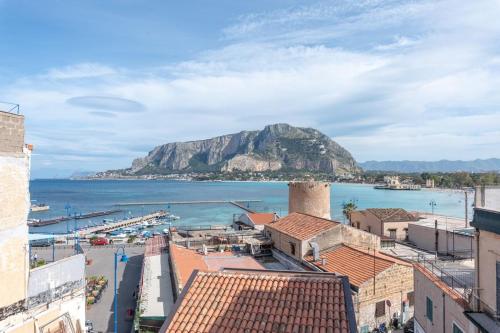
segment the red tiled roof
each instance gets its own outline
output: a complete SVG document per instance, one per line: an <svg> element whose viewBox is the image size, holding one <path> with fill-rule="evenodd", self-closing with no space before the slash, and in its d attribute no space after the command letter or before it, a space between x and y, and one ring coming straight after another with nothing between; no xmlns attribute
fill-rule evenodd
<svg viewBox="0 0 500 333"><path fill-rule="evenodd" d="M416 221L418 220L415 215L412 214L401 208L370 208L365 210L375 215L381 222L401 222Z"/></svg>
<svg viewBox="0 0 500 333"><path fill-rule="evenodd" d="M273 229L286 234L298 240L306 240L311 238L338 225L340 223L334 221L302 213L295 212L284 217L273 223L266 225L266 228Z"/></svg>
<svg viewBox="0 0 500 333"><path fill-rule="evenodd" d="M326 259L325 265L322 265L321 261L314 262L313 256L307 256L305 260L325 271L347 276L351 284L358 287L365 282L394 265L399 264L411 267L411 264L404 261L384 254L377 251L371 253L342 244L331 249L320 252L320 259Z"/></svg>
<svg viewBox="0 0 500 333"><path fill-rule="evenodd" d="M247 215L250 220L255 224L259 225L263 225L268 224L274 221L275 219L276 214L274 213L248 213Z"/></svg>
<svg viewBox="0 0 500 333"><path fill-rule="evenodd" d="M341 333L354 332L356 328L350 290L345 279L329 274L293 272L250 271L228 271L210 273L194 271L190 284L186 287L174 306L174 309L161 328L159 332L218 332L324 332ZM346 298L344 292L348 293Z"/></svg>

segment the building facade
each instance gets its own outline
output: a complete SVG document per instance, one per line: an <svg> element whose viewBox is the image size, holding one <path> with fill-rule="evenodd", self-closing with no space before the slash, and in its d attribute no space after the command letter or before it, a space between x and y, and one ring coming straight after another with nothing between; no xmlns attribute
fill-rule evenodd
<svg viewBox="0 0 500 333"><path fill-rule="evenodd" d="M416 216L400 208L369 208L369 209L351 212L351 226L377 235L380 237L385 237L397 240L406 240L408 236L408 225L418 221Z"/></svg>
<svg viewBox="0 0 500 333"><path fill-rule="evenodd" d="M0 111L0 269L0 332L32 333L83 332L85 320L85 296L84 292L85 280L84 269L85 261L83 255L77 255L30 270L30 265L27 218L30 206L29 185L31 146L24 144L24 116Z"/></svg>

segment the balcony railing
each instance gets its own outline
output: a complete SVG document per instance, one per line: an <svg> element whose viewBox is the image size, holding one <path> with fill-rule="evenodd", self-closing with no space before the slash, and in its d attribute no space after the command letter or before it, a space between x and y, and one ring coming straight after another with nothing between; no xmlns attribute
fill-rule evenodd
<svg viewBox="0 0 500 333"><path fill-rule="evenodd" d="M30 273L28 284L28 290L27 309L32 308L42 304L48 303L61 298L74 290L84 287L85 275L85 260L84 256L80 254L66 258L33 270Z"/></svg>
<svg viewBox="0 0 500 333"><path fill-rule="evenodd" d="M417 256L417 262L424 266L424 267L448 286L458 293L465 300L470 304L471 299L473 292L473 277L471 280L469 270L462 273L454 271L453 274L447 272L445 268L436 265L435 261L430 260L422 256Z"/></svg>
<svg viewBox="0 0 500 333"><path fill-rule="evenodd" d="M20 105L18 104L13 103L5 102L0 101L0 111L5 111L3 112L11 113L19 115L20 113Z"/></svg>

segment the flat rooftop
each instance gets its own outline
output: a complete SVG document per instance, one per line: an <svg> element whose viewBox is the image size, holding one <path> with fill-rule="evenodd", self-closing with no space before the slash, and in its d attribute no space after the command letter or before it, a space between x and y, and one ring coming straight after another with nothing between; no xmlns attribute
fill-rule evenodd
<svg viewBox="0 0 500 333"><path fill-rule="evenodd" d="M435 221L437 220L438 224L437 225L438 229L443 230L454 231L458 232L461 230L466 233L473 232L473 228L465 227L465 218L460 218L445 216L443 215L420 213L420 218L417 222L413 224L423 226L431 228L435 228Z"/></svg>
<svg viewBox="0 0 500 333"><path fill-rule="evenodd" d="M263 264L262 264L250 255L243 253L229 251L221 252L210 252L206 255L193 249L189 249L182 246L172 244L170 247L170 253L172 262L176 269L176 273L184 286L194 270L209 271L218 271L224 268L266 269Z"/></svg>
<svg viewBox="0 0 500 333"><path fill-rule="evenodd" d="M159 317L164 317L168 315L174 303L171 284L168 260L168 254L162 252L162 254L147 256L144 257L144 267L142 281L142 289L140 303L141 317L150 317L154 318Z"/></svg>

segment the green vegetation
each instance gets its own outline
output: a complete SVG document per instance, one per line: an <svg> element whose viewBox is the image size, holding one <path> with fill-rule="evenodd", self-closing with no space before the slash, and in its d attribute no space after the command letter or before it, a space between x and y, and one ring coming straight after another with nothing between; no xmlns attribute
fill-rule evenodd
<svg viewBox="0 0 500 333"><path fill-rule="evenodd" d="M479 185L500 185L500 173L496 173L492 172L484 173L455 172L449 173L414 173L376 172L370 171L372 172L365 172L364 177L365 181L372 183L382 182L385 175L398 175L402 181L406 179L411 181L415 184L425 185L426 179L434 179L435 187L444 188L453 188L457 189L465 187L471 187Z"/></svg>
<svg viewBox="0 0 500 333"><path fill-rule="evenodd" d="M347 218L350 223L351 220L351 216L352 212L356 210L358 208L356 204L353 200L351 200L347 202L344 202L342 206L343 208L343 215Z"/></svg>

